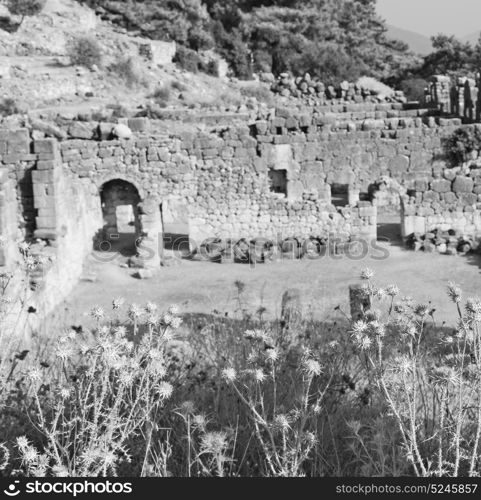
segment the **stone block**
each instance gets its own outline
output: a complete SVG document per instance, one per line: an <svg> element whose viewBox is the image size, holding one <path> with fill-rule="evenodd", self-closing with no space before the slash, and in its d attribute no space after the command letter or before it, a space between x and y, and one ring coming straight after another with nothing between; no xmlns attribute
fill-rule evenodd
<svg viewBox="0 0 481 500"><path fill-rule="evenodd" d="M391 172L391 173L395 174L399 172L405 172L408 170L409 166L409 157L408 157L404 155L398 155L393 158L389 160L388 167Z"/></svg>
<svg viewBox="0 0 481 500"><path fill-rule="evenodd" d="M451 183L449 180L443 179L438 179L431 182L431 188L434 192L441 193L445 193L451 191Z"/></svg>
<svg viewBox="0 0 481 500"><path fill-rule="evenodd" d="M26 153L27 155L30 151L30 138L29 133L27 129L20 129L16 130L8 130L6 134L6 154L21 154ZM1 136L2 131L0 131Z"/></svg>
<svg viewBox="0 0 481 500"><path fill-rule="evenodd" d="M456 176L456 177L453 184L453 191L456 193L470 193L472 192L474 187L474 183L473 179L470 178L465 176Z"/></svg>
<svg viewBox="0 0 481 500"><path fill-rule="evenodd" d="M150 123L150 122L147 118L143 117L136 117L128 119L128 126L132 131L137 132L142 132L148 130Z"/></svg>
<svg viewBox="0 0 481 500"><path fill-rule="evenodd" d="M95 130L97 127L96 123L95 125L88 122L82 122L78 121L71 124L68 129L68 135L73 138L80 139L84 139L88 140L93 138L95 134Z"/></svg>

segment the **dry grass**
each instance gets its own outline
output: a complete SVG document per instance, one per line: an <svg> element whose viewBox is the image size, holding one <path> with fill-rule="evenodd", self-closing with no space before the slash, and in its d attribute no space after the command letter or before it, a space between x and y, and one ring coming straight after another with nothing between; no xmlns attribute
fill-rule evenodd
<svg viewBox="0 0 481 500"><path fill-rule="evenodd" d="M2 414L0 430L4 472L38 476L64 475L177 476L474 476L480 474L481 396L481 345L480 336L481 306L478 299L462 300L459 288L451 283L448 292L460 321L457 329L441 329L434 325L431 307L400 297L396 286L378 287L369 269L362 272L364 297L370 305L355 322L326 323L301 312L297 303L284 310L279 319L266 321L262 306L255 311L246 309L246 285L238 280L234 285L235 314L181 315L175 305L163 312L156 304L126 305L119 299L113 301L111 312L96 306L90 313L95 326L88 330L78 326L56 336L55 347L36 356L29 353L7 356L2 364Z"/></svg>

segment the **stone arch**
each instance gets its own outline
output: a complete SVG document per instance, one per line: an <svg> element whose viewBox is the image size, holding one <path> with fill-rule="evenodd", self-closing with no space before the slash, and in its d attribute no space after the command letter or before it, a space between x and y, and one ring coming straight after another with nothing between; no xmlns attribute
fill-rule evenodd
<svg viewBox="0 0 481 500"><path fill-rule="evenodd" d="M123 181L130 184L134 186L142 200L147 197L147 193L145 189L139 184L136 178L127 174L110 173L95 179L95 183L100 195L104 185L112 181Z"/></svg>
<svg viewBox="0 0 481 500"><path fill-rule="evenodd" d="M141 197L139 192L135 185L130 182L120 178L114 178L102 184L99 190L102 211L103 223L101 238L102 251L107 251L111 249L126 255L135 255L137 248L137 242L142 234L142 229L139 205L141 201Z"/></svg>

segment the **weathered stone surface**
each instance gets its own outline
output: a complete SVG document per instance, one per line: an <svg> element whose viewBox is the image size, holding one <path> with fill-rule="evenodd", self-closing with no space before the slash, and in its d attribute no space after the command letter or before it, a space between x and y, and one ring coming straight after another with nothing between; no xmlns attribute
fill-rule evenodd
<svg viewBox="0 0 481 500"><path fill-rule="evenodd" d="M451 189L451 183L449 180L441 179L436 179L438 180L433 180L431 183L431 189L434 191L438 193L446 193L450 191Z"/></svg>
<svg viewBox="0 0 481 500"><path fill-rule="evenodd" d="M409 166L409 159L407 156L403 155L397 155L389 161L389 170L393 173L400 172L404 172L408 170Z"/></svg>
<svg viewBox="0 0 481 500"><path fill-rule="evenodd" d="M73 138L82 139L92 139L94 136L94 128L91 123L85 122L73 122L68 129L68 135Z"/></svg>
<svg viewBox="0 0 481 500"><path fill-rule="evenodd" d="M112 130L112 134L116 137L120 139L131 139L133 135L131 130L127 125L123 124L117 124Z"/></svg>
<svg viewBox="0 0 481 500"><path fill-rule="evenodd" d="M457 193L470 193L473 191L474 183L472 179L468 177L462 176L456 176L456 177L453 184L453 191Z"/></svg>

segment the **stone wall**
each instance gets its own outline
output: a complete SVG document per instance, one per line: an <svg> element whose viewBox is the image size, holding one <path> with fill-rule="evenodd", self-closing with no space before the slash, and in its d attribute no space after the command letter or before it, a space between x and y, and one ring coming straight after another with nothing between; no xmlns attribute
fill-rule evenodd
<svg viewBox="0 0 481 500"><path fill-rule="evenodd" d="M17 202L15 192L15 184L13 180L9 178L7 169L1 168L0 171L0 270L3 267L12 267L17 255L17 251L15 242L19 235L17 216Z"/></svg>
<svg viewBox="0 0 481 500"><path fill-rule="evenodd" d="M424 234L438 228L442 231L454 230L459 234L471 238L481 238L481 218L479 209L481 205L481 166L470 168L447 168L437 172L437 176L428 182L424 181L417 182L414 190L408 192L404 208L405 220L405 234L415 233Z"/></svg>
<svg viewBox="0 0 481 500"><path fill-rule="evenodd" d="M232 121L227 125L177 125L169 131L168 123L143 118L119 119L119 124L76 121L38 132L25 129L0 131L0 167L11 184L16 185L17 235L33 242L32 252L47 258L35 279L42 310L51 310L73 287L80 276L85 258L92 251L94 239L107 223L101 206L102 190L108 181L121 180L131 184L140 201L136 215L141 244L155 252L148 265L158 268L162 250L158 243L160 234L188 235L198 246L207 238L251 239L261 237L277 241L284 238L335 237L347 240L354 237L376 237L377 213L393 206L404 218L404 231L415 231L423 219L427 230L437 225L463 227L463 231L478 231L478 177L472 172L466 173L448 168L443 157L442 141L461 125L461 119L438 116L433 110L401 103L336 102L312 107L277 108L261 119ZM407 194L376 192L384 177L395 180ZM58 138L38 138L50 131Z"/></svg>
<svg viewBox="0 0 481 500"><path fill-rule="evenodd" d="M479 91L480 84L479 79L476 80L471 78L461 77L454 79L444 75L437 75L432 77L430 84L427 100L435 105L442 113L453 115L460 117L467 122L479 122L481 119L481 95Z"/></svg>

